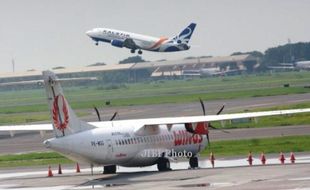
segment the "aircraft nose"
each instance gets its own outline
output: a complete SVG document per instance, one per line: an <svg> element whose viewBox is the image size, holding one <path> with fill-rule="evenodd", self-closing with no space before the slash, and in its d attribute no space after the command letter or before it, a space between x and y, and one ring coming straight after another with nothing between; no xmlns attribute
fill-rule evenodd
<svg viewBox="0 0 310 190"><path fill-rule="evenodd" d="M93 34L93 32L94 31L90 30L86 32L86 36L87 34L90 38Z"/></svg>

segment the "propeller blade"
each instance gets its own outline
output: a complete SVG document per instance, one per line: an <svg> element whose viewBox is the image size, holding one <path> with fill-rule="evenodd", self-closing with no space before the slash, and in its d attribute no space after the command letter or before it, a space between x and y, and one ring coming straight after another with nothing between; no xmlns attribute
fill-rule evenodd
<svg viewBox="0 0 310 190"><path fill-rule="evenodd" d="M119 112L115 112L111 118L110 121L113 121L117 115L118 113Z"/></svg>
<svg viewBox="0 0 310 190"><path fill-rule="evenodd" d="M218 129L221 131L228 134L231 132L221 129Z"/></svg>
<svg viewBox="0 0 310 190"><path fill-rule="evenodd" d="M204 104L201 98L199 98L200 103L203 111L203 115L206 115L205 108Z"/></svg>
<svg viewBox="0 0 310 190"><path fill-rule="evenodd" d="M95 105L94 108L95 110L99 121L101 121L101 117L99 111Z"/></svg>
<svg viewBox="0 0 310 190"><path fill-rule="evenodd" d="M208 143L209 149L210 147L210 140L208 132L206 135Z"/></svg>
<svg viewBox="0 0 310 190"><path fill-rule="evenodd" d="M213 129L218 130L219 130L225 133L231 133L222 129L217 128L213 126L209 123L209 126L207 126Z"/></svg>
<svg viewBox="0 0 310 190"><path fill-rule="evenodd" d="M214 127L210 122L208 126L209 127L213 129L218 130L218 128Z"/></svg>
<svg viewBox="0 0 310 190"><path fill-rule="evenodd" d="M216 115L219 115L223 110L225 106L224 104L219 111L218 111Z"/></svg>

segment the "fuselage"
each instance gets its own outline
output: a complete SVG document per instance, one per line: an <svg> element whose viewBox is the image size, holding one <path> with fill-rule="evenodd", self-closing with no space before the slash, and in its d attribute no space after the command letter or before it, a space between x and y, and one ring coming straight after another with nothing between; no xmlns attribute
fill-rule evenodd
<svg viewBox="0 0 310 190"><path fill-rule="evenodd" d="M120 122L115 121L111 122L96 122L91 124L98 126L98 128L82 132L59 138L55 138L45 141L46 146L72 159L80 162L84 162L101 165L117 165L129 167L146 166L153 165L160 156L173 157L190 157L197 154L207 146L207 140L203 135L193 134L186 131L183 124L175 124L170 128L165 125L161 125L152 127L142 128L138 130L134 122Z"/></svg>

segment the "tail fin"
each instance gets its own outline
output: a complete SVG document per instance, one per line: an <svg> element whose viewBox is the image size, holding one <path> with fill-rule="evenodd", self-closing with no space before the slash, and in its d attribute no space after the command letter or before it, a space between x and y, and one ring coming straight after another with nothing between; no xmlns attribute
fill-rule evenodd
<svg viewBox="0 0 310 190"><path fill-rule="evenodd" d="M193 33L196 26L196 23L192 23L184 29L179 35L174 37L173 39L176 43L180 44L181 43L188 43L191 37L191 36Z"/></svg>
<svg viewBox="0 0 310 190"><path fill-rule="evenodd" d="M56 137L60 137L76 133L94 128L95 127L78 119L78 118L74 112L69 105L64 96L63 91L58 78L53 72L49 71L43 71L43 76L48 102L49 108L51 112L51 117L53 122L53 126L54 132Z"/></svg>

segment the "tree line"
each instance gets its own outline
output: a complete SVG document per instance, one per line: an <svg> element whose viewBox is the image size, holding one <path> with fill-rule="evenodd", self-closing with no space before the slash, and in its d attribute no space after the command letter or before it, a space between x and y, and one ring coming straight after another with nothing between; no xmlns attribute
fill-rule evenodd
<svg viewBox="0 0 310 190"><path fill-rule="evenodd" d="M244 52L236 52L231 55L249 54L260 59L261 63L260 70L265 70L269 66L278 66L282 64L283 63L290 63L294 64L295 62L300 61L310 60L310 42L300 42L296 43L290 43L283 45L275 47L269 48L263 53L258 51Z"/></svg>

